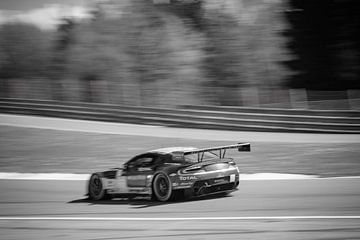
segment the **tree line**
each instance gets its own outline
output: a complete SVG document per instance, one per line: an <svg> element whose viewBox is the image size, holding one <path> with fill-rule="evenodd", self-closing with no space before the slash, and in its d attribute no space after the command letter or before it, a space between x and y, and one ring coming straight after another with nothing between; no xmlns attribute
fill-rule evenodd
<svg viewBox="0 0 360 240"><path fill-rule="evenodd" d="M41 31L35 26L24 23L8 23L0 26L0 78L9 80L18 78L22 79L45 78L51 81L54 99L63 100L61 80L65 78L79 80L83 94L83 101L94 101L91 96L91 83L106 80L110 91L115 91L116 84L136 84L140 92L141 104L145 105L152 96L158 95L169 86L185 85L209 104L232 105L241 105L239 89L246 87L283 87L328 90L359 88L360 58L358 33L359 29L358 8L354 1L308 0L298 1L294 0L270 2L261 0L239 5L240 1L230 0L226 1L233 9L215 0L212 5L202 1L156 5L147 0L126 1L118 6L111 7L111 14L99 3L92 11L92 18L82 22L64 18L54 32ZM6 83L2 87L6 93Z"/></svg>

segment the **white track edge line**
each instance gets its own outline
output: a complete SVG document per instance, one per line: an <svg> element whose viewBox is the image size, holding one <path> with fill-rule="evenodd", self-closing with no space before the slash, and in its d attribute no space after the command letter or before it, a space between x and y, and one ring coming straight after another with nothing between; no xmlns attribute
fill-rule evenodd
<svg viewBox="0 0 360 240"><path fill-rule="evenodd" d="M320 219L360 219L360 216L357 215L353 216L346 215L344 216L337 216L331 215L333 216L264 216L242 217L178 217L168 218L164 217L144 218L143 217L139 218L133 217L135 218L127 217L0 217L0 221L52 221L50 220L57 221L179 221L212 220L308 220L315 219L313 220Z"/></svg>

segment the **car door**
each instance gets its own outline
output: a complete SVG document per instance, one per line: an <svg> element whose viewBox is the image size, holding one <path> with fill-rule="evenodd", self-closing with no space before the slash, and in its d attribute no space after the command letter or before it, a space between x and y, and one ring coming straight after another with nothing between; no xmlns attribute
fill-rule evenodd
<svg viewBox="0 0 360 240"><path fill-rule="evenodd" d="M147 180L147 176L152 175L154 172L154 165L156 161L157 157L156 154L144 154L134 158L130 161L128 163L126 167L126 170L125 174L127 177L127 186L130 187L146 187Z"/></svg>

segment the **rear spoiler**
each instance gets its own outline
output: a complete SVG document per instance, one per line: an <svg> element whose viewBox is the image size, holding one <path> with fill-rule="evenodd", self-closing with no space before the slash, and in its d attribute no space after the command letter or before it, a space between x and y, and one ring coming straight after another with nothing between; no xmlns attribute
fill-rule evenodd
<svg viewBox="0 0 360 240"><path fill-rule="evenodd" d="M220 159L225 158L225 154L227 149L238 149L238 151L245 151L249 152L251 150L250 145L250 143L240 143L236 144L223 146L214 147L199 149L192 150L179 152L172 152L173 156L177 157L181 157L182 155L182 159L185 155L196 154L198 154L198 161L201 162L203 158L205 152L210 152L218 156ZM218 154L214 153L215 151L219 151L219 153Z"/></svg>
<svg viewBox="0 0 360 240"><path fill-rule="evenodd" d="M185 156L186 155L193 154L207 152L211 152L219 150L220 151L226 151L226 149L232 149L237 148L239 152L240 151L250 151L250 143L239 143L237 144L222 146L207 148L193 150L189 151L185 151L183 152Z"/></svg>

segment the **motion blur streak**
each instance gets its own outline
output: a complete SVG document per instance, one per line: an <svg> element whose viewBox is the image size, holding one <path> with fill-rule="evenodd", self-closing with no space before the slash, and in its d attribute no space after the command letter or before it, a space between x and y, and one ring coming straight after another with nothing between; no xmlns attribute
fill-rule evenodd
<svg viewBox="0 0 360 240"><path fill-rule="evenodd" d="M160 218L162 217L154 218L132 218L110 217L0 217L0 220L10 220L31 221L45 221L49 220L50 221L54 220L63 221L186 221L209 220L280 220L311 219L360 219L360 216L260 216L258 217L198 217L176 218Z"/></svg>
<svg viewBox="0 0 360 240"><path fill-rule="evenodd" d="M283 142L316 143L356 143L360 142L360 134L318 134L284 133L260 132L227 131L213 130L190 129L182 128L175 128L144 125L113 123L100 122L96 121L75 120L56 118L28 116L4 114L0 114L0 125L49 129L71 131L99 133L132 135L137 136L154 136L155 131L157 137L168 137L206 140L210 139L220 141L235 141L244 140L252 142Z"/></svg>

